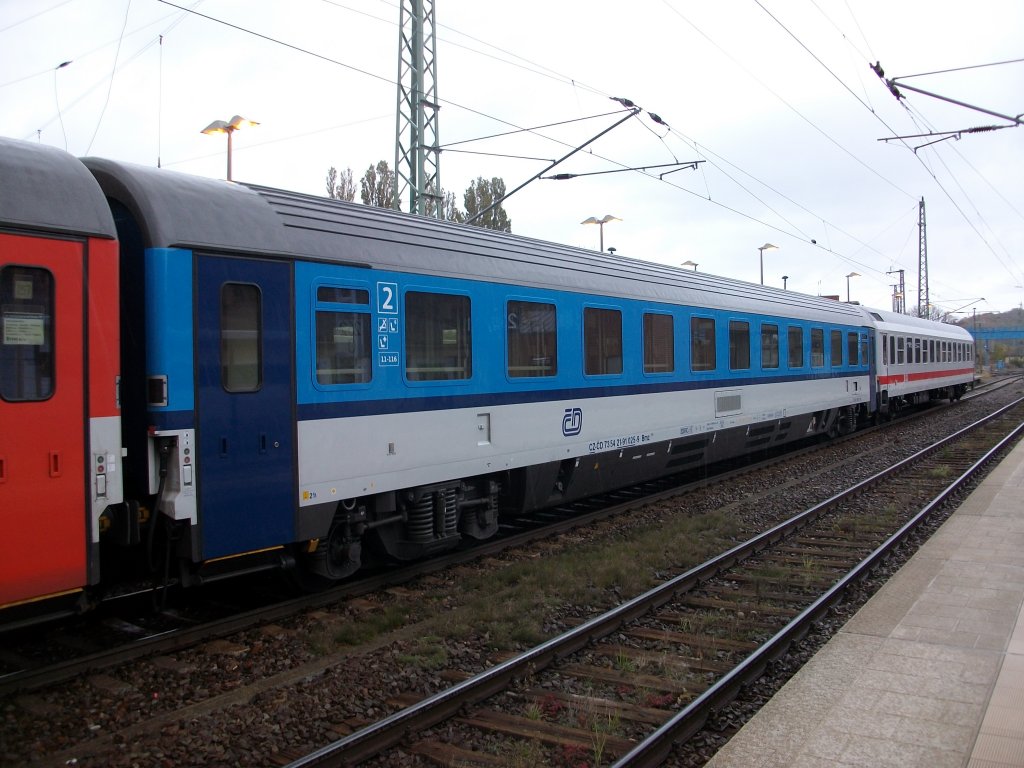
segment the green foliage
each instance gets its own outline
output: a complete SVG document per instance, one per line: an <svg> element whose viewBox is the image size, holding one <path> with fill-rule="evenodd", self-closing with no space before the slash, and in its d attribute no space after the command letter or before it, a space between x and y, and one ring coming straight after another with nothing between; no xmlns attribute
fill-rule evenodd
<svg viewBox="0 0 1024 768"><path fill-rule="evenodd" d="M392 209L394 200L394 185L395 175L385 160L381 160L375 166L371 165L364 174L360 182L360 196L363 204Z"/></svg>
<svg viewBox="0 0 1024 768"><path fill-rule="evenodd" d="M471 183L464 196L464 203L467 221L486 209L496 201L504 197L506 190L504 181L499 177L494 177L489 180L479 177ZM511 223L507 213L502 206L499 204L474 221L473 225L511 233Z"/></svg>

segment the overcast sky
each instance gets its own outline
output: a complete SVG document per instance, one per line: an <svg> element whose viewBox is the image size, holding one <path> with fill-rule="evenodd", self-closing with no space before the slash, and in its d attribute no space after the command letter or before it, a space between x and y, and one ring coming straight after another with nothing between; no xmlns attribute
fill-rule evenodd
<svg viewBox="0 0 1024 768"><path fill-rule="evenodd" d="M501 176L510 190L620 119L613 96L629 99L645 110L551 172L595 174L564 181L536 180L505 202L516 234L597 249L599 228L579 223L590 216L620 218L604 226L604 244L621 255L674 265L696 261L698 270L758 282L760 245L779 246L764 252L765 283L811 294L838 295L888 310L898 269L905 269L908 308L918 304L918 204L925 199L930 303L965 314L1007 310L1024 302L1024 127L969 134L967 128L1011 124L1006 120L905 89L900 103L868 66L878 60L887 78L1005 116L1024 112L1024 62L979 67L1024 58L1024 3L1019 0L589 0L436 0L439 113L442 181L459 198L473 178ZM234 134L234 179L323 195L327 167L351 168L356 178L381 158L394 165L399 5L383 0L180 0L195 14L156 0L0 0L0 135L96 155L220 179L226 173L226 138L199 133L211 121L241 115L261 124ZM651 169L648 173L607 171L701 160L696 170ZM959 139L937 136L884 142L879 138L964 130ZM562 122L530 133L485 137Z"/></svg>

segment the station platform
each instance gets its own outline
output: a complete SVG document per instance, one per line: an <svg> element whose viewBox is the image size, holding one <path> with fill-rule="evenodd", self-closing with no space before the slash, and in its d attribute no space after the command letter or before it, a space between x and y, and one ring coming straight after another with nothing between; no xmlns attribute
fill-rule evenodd
<svg viewBox="0 0 1024 768"><path fill-rule="evenodd" d="M926 543L706 766L710 768L801 768L829 766L887 766L941 768L1002 768L1024 765L1024 442L1019 443Z"/></svg>

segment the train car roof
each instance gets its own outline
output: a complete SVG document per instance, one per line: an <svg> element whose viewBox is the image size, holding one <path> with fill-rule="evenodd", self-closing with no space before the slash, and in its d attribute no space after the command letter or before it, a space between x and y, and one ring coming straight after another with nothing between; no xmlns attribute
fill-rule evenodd
<svg viewBox="0 0 1024 768"><path fill-rule="evenodd" d="M560 245L487 229L255 185L227 182L88 157L83 161L96 176L106 194L124 204L137 218L147 247L177 247L224 252L299 257L372 268L481 280L736 311L785 316L814 321L860 325L870 322L863 308L831 300L631 258Z"/></svg>
<svg viewBox="0 0 1024 768"><path fill-rule="evenodd" d="M0 137L0 225L35 231L112 238L116 236L116 229L108 206L96 180L75 157L59 149L39 144Z"/></svg>
<svg viewBox="0 0 1024 768"><path fill-rule="evenodd" d="M958 325L938 322L909 315L875 309L868 310L874 320L874 325L879 331L887 333L899 333L911 335L945 335L957 340L972 341L973 337L970 332Z"/></svg>

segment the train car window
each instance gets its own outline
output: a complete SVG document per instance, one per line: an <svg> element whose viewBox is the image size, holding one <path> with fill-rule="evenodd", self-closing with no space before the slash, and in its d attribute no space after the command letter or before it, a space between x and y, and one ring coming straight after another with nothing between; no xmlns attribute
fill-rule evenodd
<svg viewBox="0 0 1024 768"><path fill-rule="evenodd" d="M0 397L7 401L42 401L50 398L54 391L54 282L52 273L43 268L20 266L6 266L0 269Z"/></svg>
<svg viewBox="0 0 1024 768"><path fill-rule="evenodd" d="M472 375L471 304L467 296L408 291L405 298L405 330L406 378L411 381L440 381L469 379Z"/></svg>
<svg viewBox="0 0 1024 768"><path fill-rule="evenodd" d="M851 332L847 332L847 351L848 365L853 366L859 365L858 356L858 334Z"/></svg>
<svg viewBox="0 0 1024 768"><path fill-rule="evenodd" d="M914 363L921 363L921 338L914 338Z"/></svg>
<svg viewBox="0 0 1024 768"><path fill-rule="evenodd" d="M804 362L803 328L791 325L788 329L788 367L792 369L803 368Z"/></svg>
<svg viewBox="0 0 1024 768"><path fill-rule="evenodd" d="M889 349L888 338L887 334L882 334L882 364L884 365L888 365L890 357L889 353Z"/></svg>
<svg viewBox="0 0 1024 768"><path fill-rule="evenodd" d="M261 292L259 287L253 284L235 283L228 282L221 285L220 343L222 386L226 391L234 393L257 392L262 386L262 363Z"/></svg>
<svg viewBox="0 0 1024 768"><path fill-rule="evenodd" d="M372 344L370 313L366 312L332 311L316 311L316 382L325 385L368 383L372 377L371 354Z"/></svg>
<svg viewBox="0 0 1024 768"><path fill-rule="evenodd" d="M692 317L690 322L691 338L691 367L693 371L701 371L714 370L717 364L716 359L715 320L711 318Z"/></svg>
<svg viewBox="0 0 1024 768"><path fill-rule="evenodd" d="M897 360L896 353L896 337L889 337L889 358L888 360L889 364L895 365Z"/></svg>
<svg viewBox="0 0 1024 768"><path fill-rule="evenodd" d="M820 328L811 328L811 367L824 367L824 330Z"/></svg>
<svg viewBox="0 0 1024 768"><path fill-rule="evenodd" d="M744 321L729 321L729 336L730 370L746 370L750 368L750 332L749 323Z"/></svg>
<svg viewBox="0 0 1024 768"><path fill-rule="evenodd" d="M929 346L930 350L929 359L933 362L937 362L936 353L936 343L934 339L929 341Z"/></svg>
<svg viewBox="0 0 1024 768"><path fill-rule="evenodd" d="M621 311L589 307L584 309L584 349L585 371L587 375L621 374L623 370L622 347L622 332Z"/></svg>
<svg viewBox="0 0 1024 768"><path fill-rule="evenodd" d="M867 334L860 334L859 337L860 352L859 359L859 365L866 366L869 364L869 339Z"/></svg>
<svg viewBox="0 0 1024 768"><path fill-rule="evenodd" d="M841 367L843 363L843 346L842 331L834 329L830 331L830 362L832 367Z"/></svg>
<svg viewBox="0 0 1024 768"><path fill-rule="evenodd" d="M553 376L557 374L557 329L555 304L510 300L507 304L507 369L509 377L530 377Z"/></svg>
<svg viewBox="0 0 1024 768"><path fill-rule="evenodd" d="M895 362L900 365L904 364L904 360L905 338L901 336L896 338L896 355Z"/></svg>
<svg viewBox="0 0 1024 768"><path fill-rule="evenodd" d="M317 301L319 302L354 305L369 305L369 294L367 290L354 288L321 285L317 287Z"/></svg>
<svg viewBox="0 0 1024 768"><path fill-rule="evenodd" d="M772 324L761 324L761 360L762 368L771 369L775 369L779 368L779 346L780 346L778 325Z"/></svg>
<svg viewBox="0 0 1024 768"><path fill-rule="evenodd" d="M643 318L644 348L644 373L670 373L674 371L674 332L673 317L669 315L652 313L644 313Z"/></svg>

